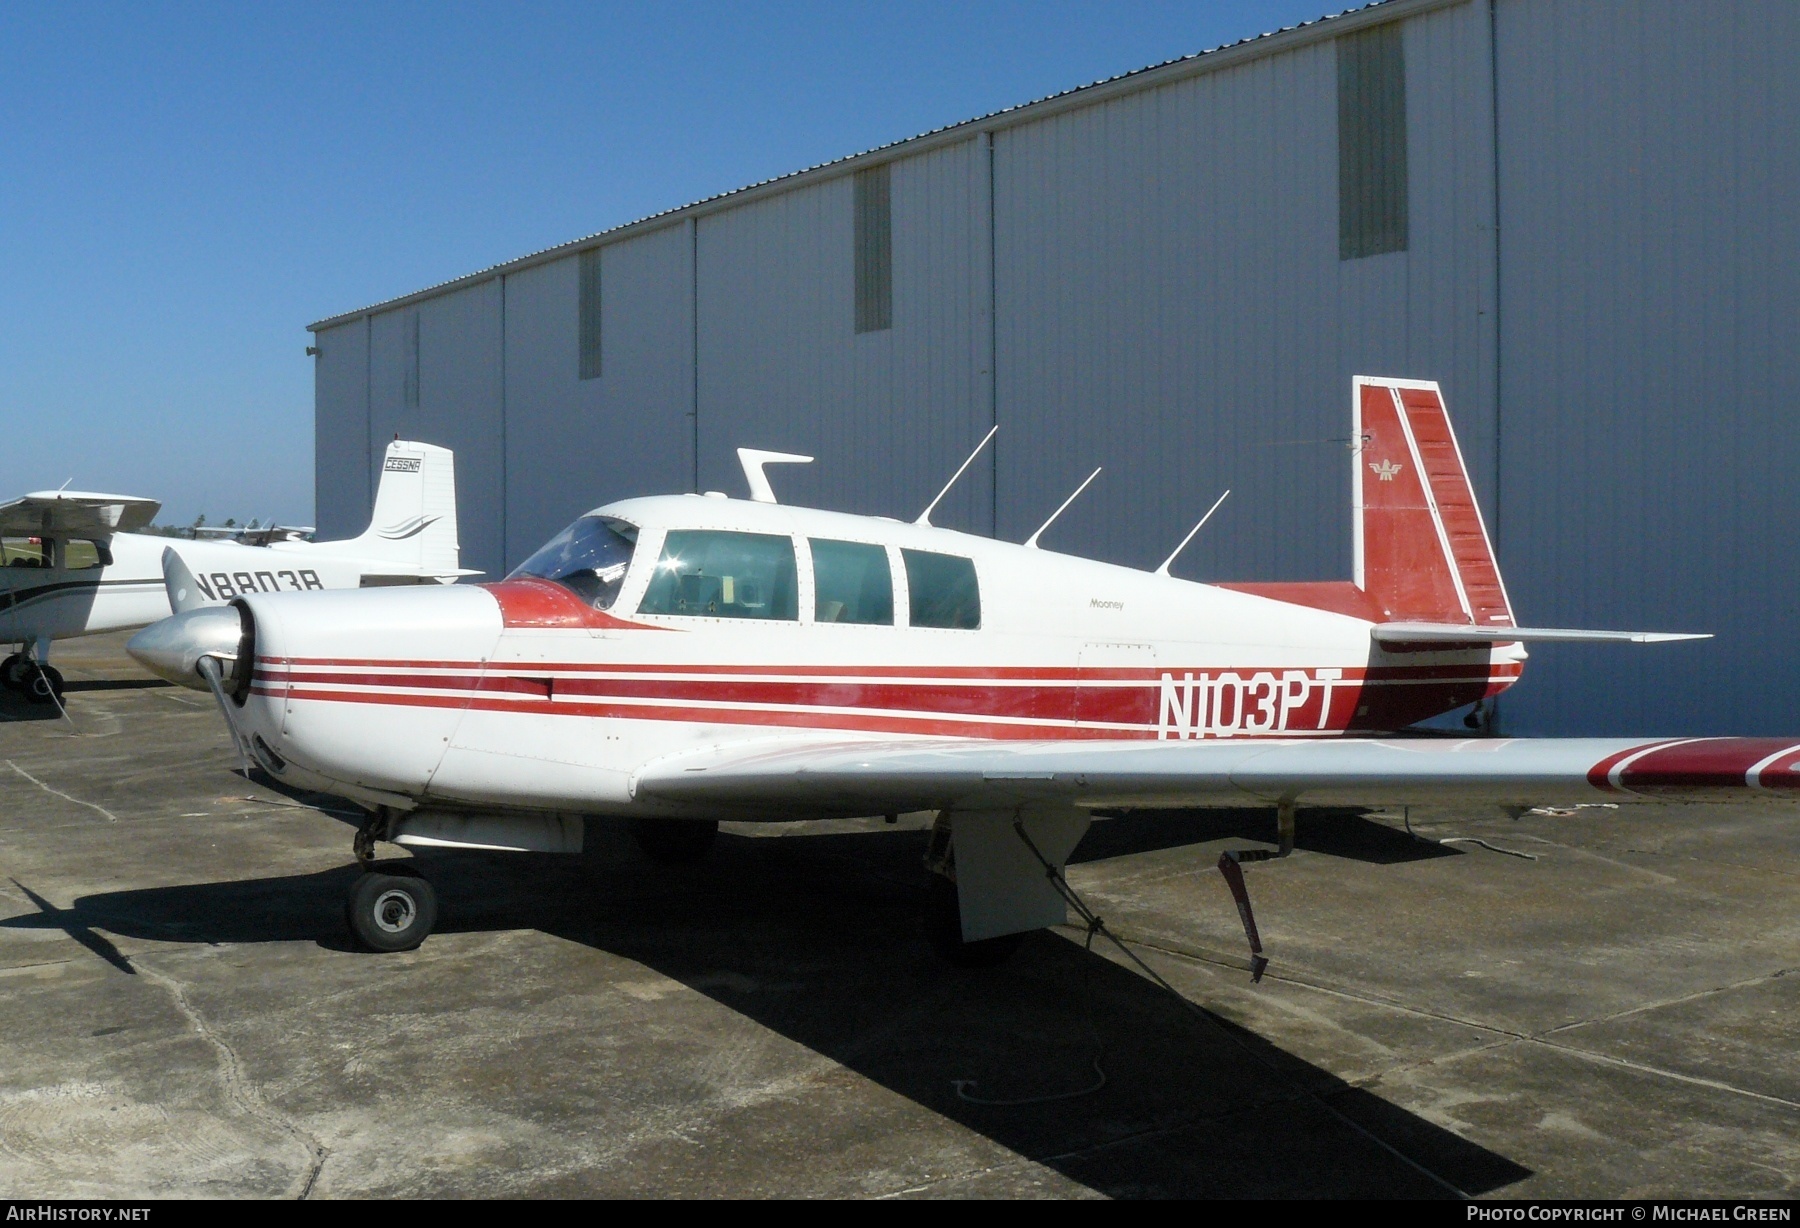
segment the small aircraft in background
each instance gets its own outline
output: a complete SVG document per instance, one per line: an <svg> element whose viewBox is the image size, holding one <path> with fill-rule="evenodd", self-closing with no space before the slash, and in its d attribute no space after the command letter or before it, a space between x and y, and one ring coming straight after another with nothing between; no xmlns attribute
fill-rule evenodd
<svg viewBox="0 0 1800 1228"><path fill-rule="evenodd" d="M259 527L254 520L250 526L196 526L180 534L196 540L224 541L253 546L265 546L284 541L312 541L316 530L310 526L286 526L271 524Z"/></svg>
<svg viewBox="0 0 1800 1228"><path fill-rule="evenodd" d="M963 964L1002 959L1026 932L1065 920L1064 864L1097 809L1267 805L1278 813L1279 849L1227 852L1219 866L1238 903L1258 976L1264 964L1239 864L1290 852L1298 806L1452 803L1519 805L1674 798L1793 799L1800 788L1800 739L1453 739L1386 736L1496 695L1520 679L1528 641L1647 642L1697 636L1518 626L1436 383L1357 377L1353 391L1354 581L1207 585L1170 576L1171 558L1150 572L1050 552L977 537L930 525L931 506L913 522L778 505L763 466L811 458L741 450L750 501L714 494L627 499L584 515L497 584L311 596L249 591L226 607L183 613L137 634L128 650L153 673L215 694L238 748L278 780L350 798L369 812L353 848L365 870L347 900L352 932L377 951L416 947L435 923L435 893L407 862L375 863L376 840L418 847L579 852L587 817L622 816L650 855L675 861L703 856L723 819L761 822L937 811L929 843L933 944Z"/></svg>
<svg viewBox="0 0 1800 1228"><path fill-rule="evenodd" d="M177 539L134 532L150 524L161 504L154 500L88 492L60 491L29 494L0 506L0 644L17 644L20 649L0 661L0 682L43 704L56 701L62 690L61 673L48 663L54 640L141 626L183 609L228 602L242 594L452 581L470 573L459 568L453 452L433 445L397 440L387 447L370 527L356 539L319 543L289 538L254 547L236 542Z"/></svg>

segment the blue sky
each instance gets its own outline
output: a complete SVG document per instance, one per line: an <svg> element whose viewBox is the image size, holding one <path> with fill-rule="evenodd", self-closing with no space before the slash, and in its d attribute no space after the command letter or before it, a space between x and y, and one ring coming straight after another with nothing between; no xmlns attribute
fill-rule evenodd
<svg viewBox="0 0 1800 1228"><path fill-rule="evenodd" d="M305 324L684 203L1075 86L1322 15L1329 0L849 4L26 4L0 5L0 498L61 484L161 498L170 521L256 517L312 522L312 375Z"/></svg>

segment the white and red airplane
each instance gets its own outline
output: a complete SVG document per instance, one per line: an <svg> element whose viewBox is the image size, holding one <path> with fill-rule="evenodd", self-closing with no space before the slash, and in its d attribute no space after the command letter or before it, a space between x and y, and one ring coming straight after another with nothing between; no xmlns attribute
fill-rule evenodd
<svg viewBox="0 0 1800 1228"><path fill-rule="evenodd" d="M189 686L212 686L239 746L277 779L351 798L370 812L355 847L365 870L349 898L350 925L368 947L395 951L419 944L436 917L432 889L403 863L372 863L375 840L420 846L579 852L586 816L626 816L651 854L674 859L703 855L721 819L771 821L933 810L933 940L954 960L999 959L1024 932L1065 920L1059 871L1097 809L1268 804L1279 812L1282 854L1291 848L1296 806L1452 802L1516 805L1665 798L1791 798L1800 786L1800 739L1524 740L1378 737L1495 695L1519 680L1526 641L1647 641L1688 636L1518 627L1437 387L1426 382L1358 377L1354 387L1354 582L1209 585L1039 550L931 526L928 511L912 523L776 504L762 465L805 457L743 452L752 499L687 495L623 500L584 515L498 584L308 595L254 593L147 628L129 646L147 668ZM1237 863L1257 854L1225 855L1220 864L1243 909L1257 972L1262 962Z"/></svg>
<svg viewBox="0 0 1800 1228"><path fill-rule="evenodd" d="M470 573L459 568L453 453L434 445L396 440L387 447L370 526L359 538L319 543L286 539L258 547L224 541L176 539L133 532L149 524L161 506L156 500L72 490L34 493L0 505L0 641L20 646L0 663L0 682L39 703L52 703L62 691L62 676L48 661L53 640L138 627L200 605L223 604L242 594L452 581Z"/></svg>

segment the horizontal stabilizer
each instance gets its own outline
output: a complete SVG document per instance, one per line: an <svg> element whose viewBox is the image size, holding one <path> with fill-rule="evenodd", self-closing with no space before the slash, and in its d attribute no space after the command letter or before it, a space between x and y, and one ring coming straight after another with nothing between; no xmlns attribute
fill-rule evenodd
<svg viewBox="0 0 1800 1228"><path fill-rule="evenodd" d="M1414 622L1377 623L1371 630L1372 638L1379 643L1476 642L1658 643L1712 638L1711 633L1679 633L1558 628L1530 628L1498 625L1485 627L1465 624Z"/></svg>

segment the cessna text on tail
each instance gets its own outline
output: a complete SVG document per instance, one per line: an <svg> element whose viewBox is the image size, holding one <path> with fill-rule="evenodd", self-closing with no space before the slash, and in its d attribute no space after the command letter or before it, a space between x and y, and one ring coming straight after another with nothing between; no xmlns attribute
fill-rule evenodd
<svg viewBox="0 0 1800 1228"><path fill-rule="evenodd" d="M228 602L239 595L454 580L459 571L453 453L433 445L396 441L388 446L370 527L358 538L322 543L286 539L260 548L229 542L172 539L131 532L150 523L160 506L156 501L85 492L51 492L29 495L0 506L5 562L0 568L0 642L20 647L0 664L0 681L46 704L60 691L61 675L48 664L50 644L57 639L142 626L185 608Z"/></svg>
<svg viewBox="0 0 1800 1228"><path fill-rule="evenodd" d="M1435 384L1360 378L1354 385L1355 578L1300 584L1203 584L1045 551L930 526L777 504L762 466L799 457L745 453L752 500L686 495L614 502L580 518L498 584L315 595L255 592L144 630L130 648L147 667L190 686L212 686L241 749L279 779L355 799L371 813L356 848L366 868L376 839L417 846L578 851L584 816L627 816L647 849L664 857L699 856L722 818L771 821L936 810L937 937L953 958L989 958L1014 935L1063 919L1056 875L1096 808L1266 804L1279 809L1287 848L1297 805L1461 800L1519 804L1684 795L1785 798L1800 782L1800 740L1580 741L1397 739L1378 736L1491 697L1518 682L1531 640L1649 640L1684 636L1521 627L1517 622ZM418 943L435 915L430 887L399 863L366 873L351 896L350 922L366 944L390 950Z"/></svg>

